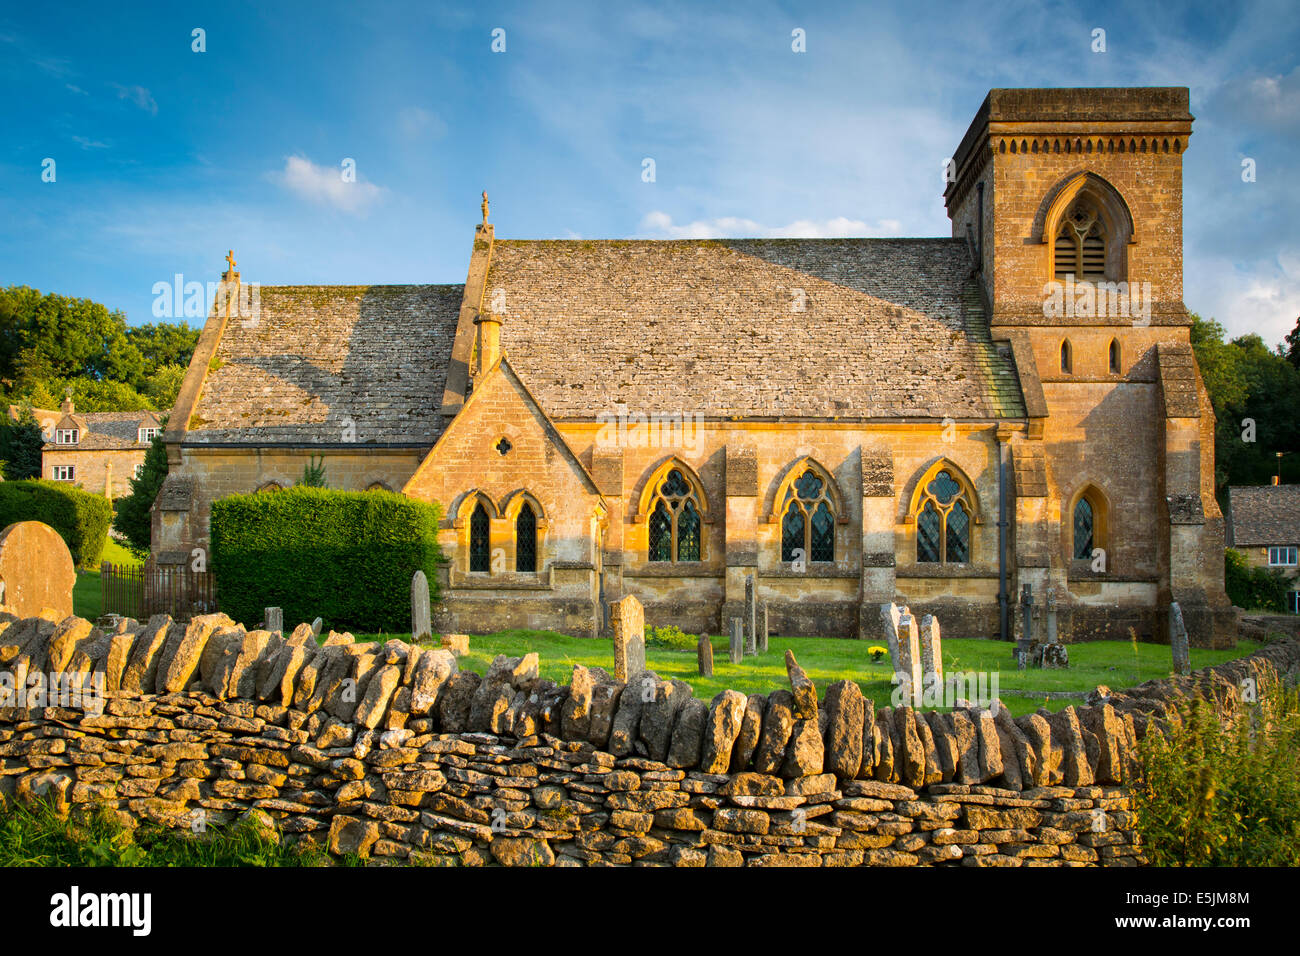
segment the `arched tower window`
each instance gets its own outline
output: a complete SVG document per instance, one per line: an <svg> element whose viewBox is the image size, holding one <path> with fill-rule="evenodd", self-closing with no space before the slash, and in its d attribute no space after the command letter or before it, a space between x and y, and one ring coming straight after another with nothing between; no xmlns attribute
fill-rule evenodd
<svg viewBox="0 0 1300 956"><path fill-rule="evenodd" d="M700 501L697 492L679 469L674 468L668 471L657 487L648 520L649 534L648 556L650 561L701 561L702 522Z"/></svg>
<svg viewBox="0 0 1300 956"><path fill-rule="evenodd" d="M520 509L516 519L516 553L515 568L517 572L535 573L537 569L537 525L536 516L530 504L525 502Z"/></svg>
<svg viewBox="0 0 1300 956"><path fill-rule="evenodd" d="M834 504L825 480L809 467L789 486L782 516L782 561L793 561L797 559L796 550L800 550L805 560L820 562L831 562L835 560L835 519Z"/></svg>
<svg viewBox="0 0 1300 956"><path fill-rule="evenodd" d="M1112 339L1109 346L1109 368L1111 373L1116 375L1121 374L1121 352L1120 345L1117 339Z"/></svg>
<svg viewBox="0 0 1300 956"><path fill-rule="evenodd" d="M1060 367L1063 374L1072 374L1072 348L1069 340L1063 340L1060 350Z"/></svg>
<svg viewBox="0 0 1300 956"><path fill-rule="evenodd" d="M1071 275L1080 280L1102 280L1106 278L1107 240L1105 223L1096 205L1081 196L1061 219L1054 240L1054 272L1057 279L1062 280Z"/></svg>
<svg viewBox="0 0 1300 956"><path fill-rule="evenodd" d="M490 552L489 517L483 504L480 500L475 506L470 519L470 572L490 573Z"/></svg>
<svg viewBox="0 0 1300 956"><path fill-rule="evenodd" d="M966 489L947 469L938 471L924 487L917 499L916 515L917 543L917 561L921 563L969 563L971 554L972 503Z"/></svg>

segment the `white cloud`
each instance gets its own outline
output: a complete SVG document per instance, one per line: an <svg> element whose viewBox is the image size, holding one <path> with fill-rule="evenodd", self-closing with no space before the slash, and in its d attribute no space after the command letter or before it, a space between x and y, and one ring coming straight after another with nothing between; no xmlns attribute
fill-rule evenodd
<svg viewBox="0 0 1300 956"><path fill-rule="evenodd" d="M357 177L355 181L345 181L343 177L343 167L334 168L315 165L308 157L296 156L287 157L284 170L273 178L302 198L314 202L332 206L346 212L360 214L382 198L388 190Z"/></svg>
<svg viewBox="0 0 1300 956"><path fill-rule="evenodd" d="M127 99L141 109L154 115L158 114L158 106L151 93L148 89L141 86L124 86L120 84L114 84L117 91L119 99Z"/></svg>
<svg viewBox="0 0 1300 956"><path fill-rule="evenodd" d="M707 220L698 220L682 225L675 225L670 215L661 211L654 211L644 216L640 224L639 232L646 235L678 239L737 238L824 238L879 237L898 235L901 227L898 220L882 219L873 224L840 216L821 221L804 219L782 226L767 226L749 219L734 217L723 217Z"/></svg>
<svg viewBox="0 0 1300 956"><path fill-rule="evenodd" d="M71 139L84 149L102 149L109 148L109 144L78 135L74 135Z"/></svg>

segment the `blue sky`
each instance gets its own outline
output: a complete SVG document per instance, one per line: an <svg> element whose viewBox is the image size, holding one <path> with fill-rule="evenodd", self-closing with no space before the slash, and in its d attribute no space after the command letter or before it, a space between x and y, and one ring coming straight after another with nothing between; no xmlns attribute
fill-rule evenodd
<svg viewBox="0 0 1300 956"><path fill-rule="evenodd" d="M131 323L151 321L156 281L216 280L232 247L244 279L265 284L463 282L482 188L489 190L498 237L522 238L784 235L947 236L940 172L990 86L1190 86L1195 125L1185 163L1185 302L1237 334L1255 330L1275 344L1300 316L1300 163L1300 15L1293 0L1237 4L924 4L478 3L368 3L182 3L9 5L0 9L0 66L5 120L0 145L0 281L95 299L125 311ZM1106 53L1092 53L1092 30L1106 29ZM806 31L806 54L790 50L795 27ZM1256 182L1240 179L1245 156L1256 160ZM205 30L206 53L192 52L194 28ZM655 159L655 182L641 179L644 158ZM42 162L55 160L55 182L42 182ZM340 169L354 159L357 181L344 184ZM496 28L505 30L505 52L491 51Z"/></svg>

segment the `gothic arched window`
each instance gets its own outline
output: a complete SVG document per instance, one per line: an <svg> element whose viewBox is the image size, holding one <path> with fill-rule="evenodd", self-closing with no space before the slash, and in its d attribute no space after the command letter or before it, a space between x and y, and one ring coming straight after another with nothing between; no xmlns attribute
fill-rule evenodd
<svg viewBox="0 0 1300 956"><path fill-rule="evenodd" d="M530 504L524 502L516 518L516 552L515 571L520 572L535 573L537 569L537 525L536 516Z"/></svg>
<svg viewBox="0 0 1300 956"><path fill-rule="evenodd" d="M1070 531L1069 554L1072 559L1078 561L1092 561L1096 559L1095 551L1105 552L1108 547L1106 542L1108 531L1108 508L1106 499L1094 485L1088 485L1078 495L1069 511L1068 527Z"/></svg>
<svg viewBox="0 0 1300 956"><path fill-rule="evenodd" d="M796 550L801 550L805 560L820 562L834 562L835 530L834 506L825 480L810 468L804 471L790 486L782 514L782 561L793 561L797 559Z"/></svg>
<svg viewBox="0 0 1300 956"><path fill-rule="evenodd" d="M1121 352L1119 343L1117 339L1112 339L1109 348L1109 366L1111 374L1120 374L1122 369L1121 362Z"/></svg>
<svg viewBox="0 0 1300 956"><path fill-rule="evenodd" d="M1060 352L1060 367L1063 374L1072 374L1072 348L1069 340L1064 340L1061 345Z"/></svg>
<svg viewBox="0 0 1300 956"><path fill-rule="evenodd" d="M1093 507L1087 498L1083 497L1079 499L1074 508L1073 521L1073 558L1087 560L1091 559L1094 545L1095 516Z"/></svg>
<svg viewBox="0 0 1300 956"><path fill-rule="evenodd" d="M475 506L470 519L470 572L490 572L490 554L489 517L483 504L480 500Z"/></svg>
<svg viewBox="0 0 1300 956"><path fill-rule="evenodd" d="M1054 272L1056 279L1062 280L1071 275L1076 279L1092 281L1106 279L1106 236L1104 223L1096 206L1080 198L1062 218L1054 239Z"/></svg>
<svg viewBox="0 0 1300 956"><path fill-rule="evenodd" d="M702 519L698 494L679 469L673 468L666 474L655 492L654 503L648 518L649 534L648 556L650 561L701 561Z"/></svg>
<svg viewBox="0 0 1300 956"><path fill-rule="evenodd" d="M923 488L916 517L917 539L917 561L925 563L965 563L970 562L972 509L966 490L947 470L940 470Z"/></svg>

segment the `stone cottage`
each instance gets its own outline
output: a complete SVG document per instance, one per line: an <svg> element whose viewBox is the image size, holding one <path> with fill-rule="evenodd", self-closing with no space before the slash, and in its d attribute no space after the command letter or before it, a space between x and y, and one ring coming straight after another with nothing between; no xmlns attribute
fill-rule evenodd
<svg viewBox="0 0 1300 956"><path fill-rule="evenodd" d="M37 413L46 442L43 446L41 477L72 484L86 491L113 499L130 493L130 479L139 474L152 440L163 431L161 423L168 412L141 411L121 412L77 412L71 398L64 400L56 417L38 409Z"/></svg>
<svg viewBox="0 0 1300 956"><path fill-rule="evenodd" d="M182 561L205 544L212 499L290 485L313 454L323 455L332 487L387 490L441 503L445 511L442 627L474 633L519 626L598 634L608 602L635 593L651 622L717 633L737 610L751 574L777 633L874 637L881 602L896 600L941 616L946 634L994 636L1010 631L1024 584L1039 598L1054 588L1063 639L1163 635L1168 602L1178 600L1197 644L1232 641L1234 619L1223 589L1223 519L1213 497L1214 416L1189 343L1190 316L1182 301L1182 158L1193 124L1186 88L991 90L955 151L945 192L952 237L918 239L609 241L496 239L485 196L463 285L261 287L255 311L218 304L205 325L166 435L172 472L155 505L155 544L165 560ZM241 290L232 255L222 288Z"/></svg>
<svg viewBox="0 0 1300 956"><path fill-rule="evenodd" d="M1228 545L1242 554L1249 566L1275 568L1288 578L1287 609L1292 613L1300 613L1300 485L1281 485L1276 478L1271 486L1237 486L1229 488L1227 533Z"/></svg>

